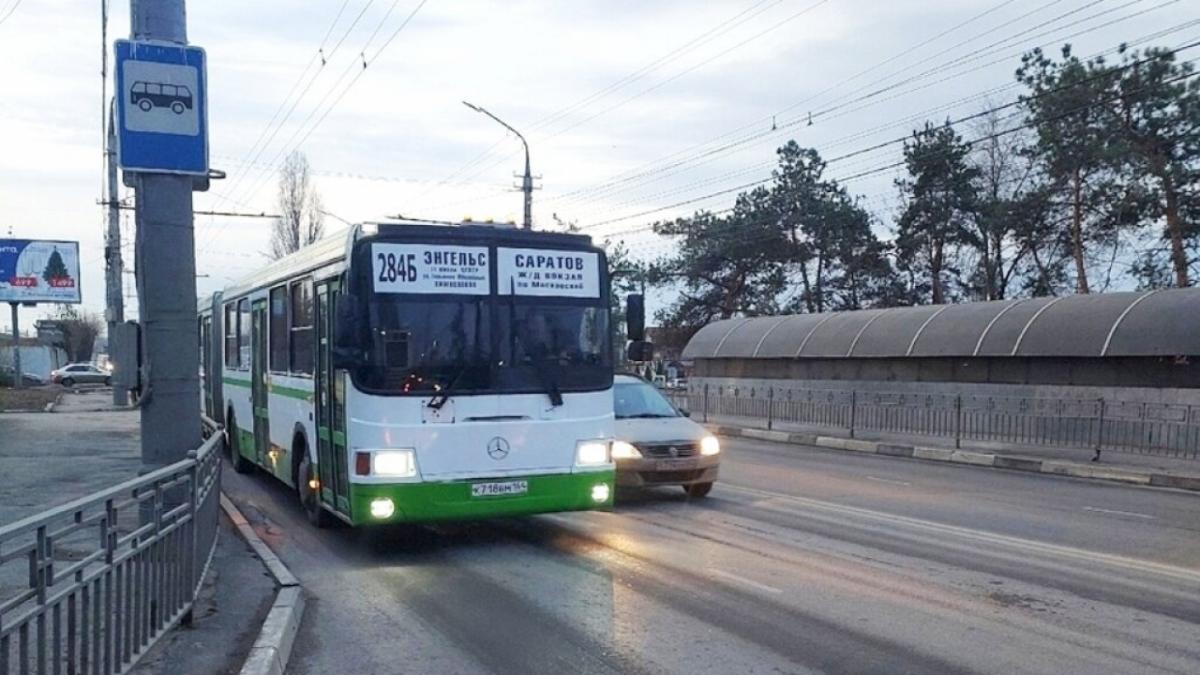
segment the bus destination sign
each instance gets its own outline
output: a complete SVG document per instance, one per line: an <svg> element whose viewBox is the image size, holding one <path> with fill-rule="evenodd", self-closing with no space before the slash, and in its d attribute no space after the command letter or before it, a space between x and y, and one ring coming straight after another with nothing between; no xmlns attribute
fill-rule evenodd
<svg viewBox="0 0 1200 675"><path fill-rule="evenodd" d="M489 253L486 247L457 246L428 244L402 244L376 243L371 246L374 292L379 293L441 294L486 295L490 293L490 268Z"/></svg>
<svg viewBox="0 0 1200 675"><path fill-rule="evenodd" d="M498 294L505 295L556 297L595 298L600 296L599 256L596 252L514 248L499 248L498 253Z"/></svg>

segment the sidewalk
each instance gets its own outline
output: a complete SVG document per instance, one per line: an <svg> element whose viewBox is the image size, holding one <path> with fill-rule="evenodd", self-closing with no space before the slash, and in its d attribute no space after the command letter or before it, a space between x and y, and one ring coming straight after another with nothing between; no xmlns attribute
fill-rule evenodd
<svg viewBox="0 0 1200 675"><path fill-rule="evenodd" d="M1092 462L1093 451L1087 449L1047 447L964 441L961 448L954 448L953 439L863 432L850 439L845 429L831 429L785 423L772 424L773 430L767 430L762 419L710 415L707 421L696 419L715 433L725 436L742 437L813 447L1021 471L1200 491L1200 460L1194 460L1105 450L1099 462Z"/></svg>
<svg viewBox="0 0 1200 675"><path fill-rule="evenodd" d="M111 407L111 391L93 391L65 394L52 413L15 413L0 415L0 472L6 479L0 486L0 526L136 477L140 468L139 411ZM130 671L145 675L238 673L275 596L275 586L258 559L223 514L213 564L195 608L193 625L170 632ZM23 588L26 580L9 580L14 587ZM4 595L5 577L0 574L0 596ZM133 524L120 523L119 529L129 529Z"/></svg>

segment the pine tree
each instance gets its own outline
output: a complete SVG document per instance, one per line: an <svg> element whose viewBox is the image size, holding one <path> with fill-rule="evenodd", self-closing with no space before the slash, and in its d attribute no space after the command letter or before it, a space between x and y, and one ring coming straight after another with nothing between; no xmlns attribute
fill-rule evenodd
<svg viewBox="0 0 1200 675"><path fill-rule="evenodd" d="M61 254L55 249L50 256L46 267L42 275L44 280L48 282L52 280L70 278L69 273L63 261Z"/></svg>

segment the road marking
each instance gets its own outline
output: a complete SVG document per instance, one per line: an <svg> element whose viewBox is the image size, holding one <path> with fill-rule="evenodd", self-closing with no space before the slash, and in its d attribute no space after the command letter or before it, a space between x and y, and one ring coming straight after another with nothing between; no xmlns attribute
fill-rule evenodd
<svg viewBox="0 0 1200 675"><path fill-rule="evenodd" d="M920 519L765 490L735 485L725 482L723 489L761 497L772 497L781 502L788 502L814 511L865 519L894 526L898 525L936 536L953 536L961 539L1001 546L1020 551L1088 563L1098 563L1167 577L1177 581L1195 585L1200 583L1200 568L1188 568L1118 555L1102 553L951 525Z"/></svg>
<svg viewBox="0 0 1200 675"><path fill-rule="evenodd" d="M1108 514L1134 517L1146 519L1156 519L1156 517L1151 515L1118 510L1113 510L1096 507L1083 507L1084 512L1085 511Z"/></svg>
<svg viewBox="0 0 1200 675"><path fill-rule="evenodd" d="M777 594L783 593L781 589L758 582L717 568L709 567L708 571L711 575L724 578L768 593Z"/></svg>
<svg viewBox="0 0 1200 675"><path fill-rule="evenodd" d="M866 476L866 479L877 482L905 486L911 486L910 482L891 479L882 478L871 476Z"/></svg>

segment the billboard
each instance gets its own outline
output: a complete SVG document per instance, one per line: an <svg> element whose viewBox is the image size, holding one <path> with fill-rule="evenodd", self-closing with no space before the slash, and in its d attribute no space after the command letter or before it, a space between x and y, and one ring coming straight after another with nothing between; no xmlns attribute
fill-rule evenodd
<svg viewBox="0 0 1200 675"><path fill-rule="evenodd" d="M81 303L79 253L78 242L40 240L0 239L0 302L32 302Z"/></svg>

